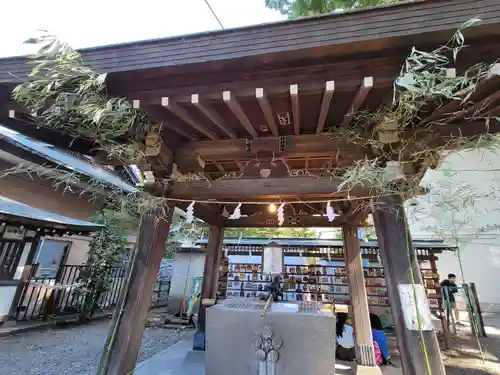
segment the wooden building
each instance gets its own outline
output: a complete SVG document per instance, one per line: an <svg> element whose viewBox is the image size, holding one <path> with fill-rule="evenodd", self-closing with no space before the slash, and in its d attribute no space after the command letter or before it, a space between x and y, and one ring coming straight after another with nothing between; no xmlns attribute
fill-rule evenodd
<svg viewBox="0 0 500 375"><path fill-rule="evenodd" d="M101 226L90 222L70 218L37 209L21 203L0 196L0 325L16 314L16 309L26 293L26 289L32 288L29 281L37 271L34 261L40 242L47 236L52 237L77 235L82 236L88 236L93 232L100 230ZM63 257L68 255L69 246L67 246Z"/></svg>
<svg viewBox="0 0 500 375"><path fill-rule="evenodd" d="M83 60L96 71L107 72L107 94L127 97L135 108L148 114L159 126L151 128L146 142L149 166L156 181L147 187L152 193L168 197L172 206L185 207L195 201L194 213L211 227L203 288L204 305L201 310L201 331L205 307L216 295L224 227L260 227L281 225L288 227L342 227L347 268L356 334L359 371L377 372L368 316L368 306L357 229L369 213L360 202L370 201L369 207L379 207L373 214L401 358L404 374L444 374L437 338L433 329L415 327L414 309L403 307L414 302L409 287L424 292L416 255L412 247L400 195L379 195L371 186L360 186L347 190L339 189L343 173L359 161L377 158L377 150L338 133L373 126L357 122L355 112L375 113L383 103L392 104L394 82L413 46L428 52L444 45L460 25L478 15L482 17L481 23L467 30L467 47L447 73L451 78L460 75L477 62L494 64L498 60L500 5L496 0L435 0L412 2L271 24L185 36L87 49L82 51ZM113 336L105 373L116 375L129 374L134 368L150 296L169 229L165 222L155 228L157 212L143 217L138 244L138 257L131 274L131 286ZM493 115L498 111L499 74L491 74L479 84L467 103L451 99L435 108L426 107L412 126L399 133L388 153L401 162L408 162L407 176L421 175L427 166L399 155L398 141L418 136L433 142L422 148L447 145L449 135L470 136L499 130L498 118L492 117L486 128L483 121L469 121L470 114L481 108ZM0 59L1 98L0 118L24 133L66 147L88 152L93 149L91 142L57 135L51 130L31 127L22 121L29 114L9 99L14 77L26 77L29 67L24 58ZM329 200L336 214L332 222L325 214ZM280 217L267 209L272 202L279 205ZM174 165L183 178L169 178ZM429 315L428 306L420 313Z"/></svg>

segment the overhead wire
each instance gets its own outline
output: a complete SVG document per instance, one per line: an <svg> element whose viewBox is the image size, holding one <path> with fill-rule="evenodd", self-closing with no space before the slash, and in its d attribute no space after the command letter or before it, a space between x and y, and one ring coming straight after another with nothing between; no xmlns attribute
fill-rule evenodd
<svg viewBox="0 0 500 375"><path fill-rule="evenodd" d="M222 23L213 9L208 0L204 0L210 11L219 24L222 30L224 27Z"/></svg>

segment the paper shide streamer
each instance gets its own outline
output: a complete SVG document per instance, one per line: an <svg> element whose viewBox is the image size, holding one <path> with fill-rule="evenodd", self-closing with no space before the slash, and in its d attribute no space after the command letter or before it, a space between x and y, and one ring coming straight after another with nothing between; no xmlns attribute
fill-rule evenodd
<svg viewBox="0 0 500 375"><path fill-rule="evenodd" d="M326 212L329 222L335 221L334 220L338 215L336 214L331 206L331 202L329 200L327 203Z"/></svg>
<svg viewBox="0 0 500 375"><path fill-rule="evenodd" d="M280 227L284 222L284 208L285 204L281 204L278 208L277 210L278 224Z"/></svg>
<svg viewBox="0 0 500 375"><path fill-rule="evenodd" d="M240 203L239 203L233 212L229 217L230 220L236 220L240 218L241 216L241 208L242 204Z"/></svg>
<svg viewBox="0 0 500 375"><path fill-rule="evenodd" d="M186 219L185 219L187 223L192 223L194 220L194 207L195 201L192 201L190 205L187 207L186 212Z"/></svg>

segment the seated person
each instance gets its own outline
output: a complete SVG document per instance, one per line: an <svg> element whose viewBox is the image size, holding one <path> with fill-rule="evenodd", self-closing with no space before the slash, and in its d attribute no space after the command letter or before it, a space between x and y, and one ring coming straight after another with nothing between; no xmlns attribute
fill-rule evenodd
<svg viewBox="0 0 500 375"><path fill-rule="evenodd" d="M281 281L281 277L278 275L279 276L275 276L270 284L266 285L265 289L267 290L272 297L273 298L273 302L278 302L280 298L283 300L283 289L282 289L280 281Z"/></svg>
<svg viewBox="0 0 500 375"><path fill-rule="evenodd" d="M390 363L390 357L389 346L386 334L383 330L383 326L381 320L378 315L370 313L370 322L372 330L372 335L373 339L378 345L380 349L382 356L382 364L386 364Z"/></svg>
<svg viewBox="0 0 500 375"><path fill-rule="evenodd" d="M346 324L348 317L348 313L337 313L336 332L336 338L337 342L336 349L336 358L340 360L351 361L355 360L355 344L353 332L353 326Z"/></svg>

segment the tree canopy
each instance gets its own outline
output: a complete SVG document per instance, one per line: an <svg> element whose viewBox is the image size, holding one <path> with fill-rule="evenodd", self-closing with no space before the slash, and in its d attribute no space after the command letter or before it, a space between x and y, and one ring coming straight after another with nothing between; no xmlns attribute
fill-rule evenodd
<svg viewBox="0 0 500 375"><path fill-rule="evenodd" d="M291 18L314 15L333 12L341 10L347 10L386 4L400 2L405 0L266 0L266 7L277 10Z"/></svg>

